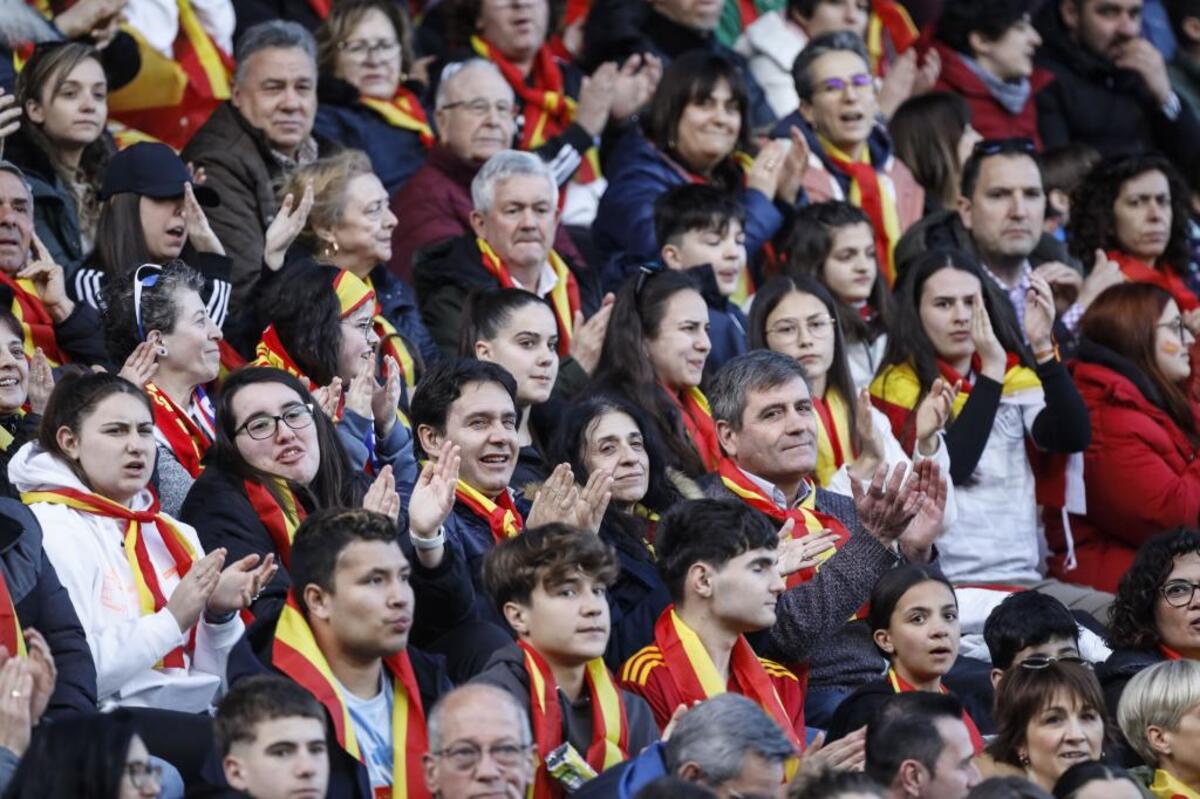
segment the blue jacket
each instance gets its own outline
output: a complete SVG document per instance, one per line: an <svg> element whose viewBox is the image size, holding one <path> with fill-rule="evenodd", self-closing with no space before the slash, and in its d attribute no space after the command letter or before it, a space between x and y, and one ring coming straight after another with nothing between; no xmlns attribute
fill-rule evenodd
<svg viewBox="0 0 1200 799"><path fill-rule="evenodd" d="M607 596L610 612L610 636L604 660L615 673L623 663L654 640L654 627L658 618L671 601L670 595L643 543L634 536L642 534L640 530L630 530L628 534L618 528L631 521L644 524L642 520L610 510L600 530L600 538L616 550L620 569L616 582L608 589Z"/></svg>
<svg viewBox="0 0 1200 799"><path fill-rule="evenodd" d="M594 243L603 267L602 278L604 291L616 291L628 276L636 271L637 261L618 258L626 254L642 259L657 259L659 251L654 229L653 212L655 199L669 189L687 183L688 179L639 131L634 130L622 137L615 145L608 162L608 186L600 202L592 230ZM783 225L784 217L772 200L756 190L742 188L737 196L745 211L745 235L747 252L753 258Z"/></svg>
<svg viewBox="0 0 1200 799"><path fill-rule="evenodd" d="M416 132L393 126L375 111L360 102L358 91L350 84L328 75L322 75L319 84L319 103L314 124L314 132L344 147L363 150L370 159L373 169L391 196L400 189L410 176L424 164L427 152Z"/></svg>
<svg viewBox="0 0 1200 799"><path fill-rule="evenodd" d="M90 649L67 590L63 587L42 546L42 530L32 512L16 499L0 498L0 567L21 627L33 627L42 633L52 653L58 674L48 708L49 715L96 712L97 677Z"/></svg>
<svg viewBox="0 0 1200 799"><path fill-rule="evenodd" d="M638 755L605 771L572 795L573 799L633 799L644 786L660 778L668 775L663 753L664 745L661 741L648 746Z"/></svg>

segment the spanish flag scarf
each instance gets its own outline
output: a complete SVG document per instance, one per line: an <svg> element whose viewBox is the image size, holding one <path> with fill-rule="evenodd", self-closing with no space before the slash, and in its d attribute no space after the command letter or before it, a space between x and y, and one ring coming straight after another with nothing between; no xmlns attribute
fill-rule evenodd
<svg viewBox="0 0 1200 799"><path fill-rule="evenodd" d="M889 287L895 283L894 249L902 234L900 219L893 187L884 185L878 170L883 168L882 164L872 164L869 146L863 144L859 159L852 158L823 137L818 136L823 151L833 165L851 180L847 201L865 212L871 221L881 270Z"/></svg>
<svg viewBox="0 0 1200 799"><path fill-rule="evenodd" d="M557 280L548 298L554 310L559 334L558 352L561 358L568 355L573 332L574 314L581 309L581 304L578 284L574 275L563 260L554 250L550 250L548 258ZM477 237L476 242L481 254L482 263L485 269L496 278L502 288L516 288L508 268L487 242ZM534 287L527 287L528 291L533 291Z"/></svg>
<svg viewBox="0 0 1200 799"><path fill-rule="evenodd" d="M1132 282L1153 284L1169 292L1182 312L1186 313L1200 306L1200 299L1187 286L1174 268L1170 264L1158 268L1125 253L1113 250L1106 253L1108 259L1117 263L1125 277Z"/></svg>
<svg viewBox="0 0 1200 799"><path fill-rule="evenodd" d="M480 36L474 35L470 41L475 53L495 64L520 100L524 119L518 149L529 151L540 147L550 139L560 134L576 119L576 101L565 92L562 69L549 45L542 45L536 54L528 80L521 73L520 69L510 61L495 47ZM580 183L590 183L600 176L599 156L596 147L591 147L582 156L582 162L573 179Z"/></svg>
<svg viewBox="0 0 1200 799"><path fill-rule="evenodd" d="M54 321L45 307L32 281L24 278L16 279L4 272L0 272L0 283L8 287L13 295L11 310L21 324L24 334L24 345L26 356L32 358L36 349L40 347L52 366L60 366L68 360L59 348L54 331Z"/></svg>
<svg viewBox="0 0 1200 799"><path fill-rule="evenodd" d="M789 509L781 508L741 471L732 460L725 458L720 462L719 472L723 485L748 505L777 521L784 522L789 518L794 519L793 539L826 529L839 536L834 549L827 551L816 557L822 562L828 559L849 540L850 533L837 518L817 511L815 507L816 488L810 481L804 498L799 506ZM787 587L791 588L809 581L820 568L819 564L813 568L800 570L788 576Z"/></svg>
<svg viewBox="0 0 1200 799"><path fill-rule="evenodd" d="M872 0L872 10L869 18L866 41L872 73L881 77L887 72L887 49L884 39L885 34L891 42L892 49L895 54L901 54L916 43L919 33L907 10L894 0Z"/></svg>
<svg viewBox="0 0 1200 799"><path fill-rule="evenodd" d="M300 379L311 391L318 387L309 379L286 351L273 324L270 324L264 331L256 349L256 359L252 362L251 366L266 366L280 369Z"/></svg>
<svg viewBox="0 0 1200 799"><path fill-rule="evenodd" d="M280 671L312 694L326 709L333 723L338 744L346 752L362 763L363 757L341 688L302 613L293 591L289 591L285 605L276 625L271 662ZM392 713L393 784L389 795L393 799L426 799L431 796L425 787L421 759L428 749L426 724L418 683L407 651L402 651L384 659L383 663L393 680L394 695Z"/></svg>
<svg viewBox="0 0 1200 799"><path fill-rule="evenodd" d="M681 412L683 423L694 448L700 457L707 471L715 470L722 457L715 425L707 399L699 387L689 387L677 394L664 386L664 390Z"/></svg>
<svg viewBox="0 0 1200 799"><path fill-rule="evenodd" d="M203 97L218 101L230 99L230 76L234 67L232 58L217 46L200 21L189 0L176 0L179 16L179 31L173 46L174 57L188 77L190 87Z"/></svg>
<svg viewBox="0 0 1200 799"><path fill-rule="evenodd" d="M3 570L0 570L0 643L5 649L9 656L25 656L27 652L22 630Z"/></svg>
<svg viewBox="0 0 1200 799"><path fill-rule="evenodd" d="M168 445L177 461L185 468L192 478L198 478L202 470L201 460L215 439L215 415L211 404L202 388L196 388L193 394L192 404L195 414L179 407L165 392L151 382L144 385L144 389L151 402L156 432ZM203 424L197 422L198 417Z"/></svg>
<svg viewBox="0 0 1200 799"><path fill-rule="evenodd" d="M1200 799L1200 794L1161 768L1154 771L1154 781L1149 787L1150 793L1157 799Z"/></svg>
<svg viewBox="0 0 1200 799"><path fill-rule="evenodd" d="M886 367L876 376L869 388L873 404L887 416L895 435L905 449L911 454L915 445L915 409L924 396L924 391L914 368L908 363ZM1011 397L1023 393L1041 389L1041 383L1035 371L1022 365L1015 354L1009 353L1002 388L1002 396ZM972 386L969 376L960 375L953 367L939 358L937 364L942 377L951 384L961 381L961 387L952 405L951 418L956 418L968 400ZM981 368L981 361L977 353L972 359L971 373L977 374Z"/></svg>
<svg viewBox="0 0 1200 799"><path fill-rule="evenodd" d="M499 543L508 538L513 538L520 534L524 524L522 517L513 500L511 493L506 489L499 494L495 500L490 500L474 488L460 479L456 488L456 499L478 517L487 521L495 543Z"/></svg>
<svg viewBox="0 0 1200 799"><path fill-rule="evenodd" d="M964 710L962 715L963 721L968 730L976 755L982 754L985 745L982 737L977 727L968 713ZM902 678L893 667L888 667L887 678L895 694L917 691L917 689ZM939 691L943 694L948 694L951 692L942 684Z"/></svg>
<svg viewBox="0 0 1200 799"><path fill-rule="evenodd" d="M280 562L284 568L290 568L290 550L297 529L307 514L304 506L285 480L275 478L272 482L273 492L266 484L246 479L243 485L255 513L269 534Z"/></svg>
<svg viewBox="0 0 1200 799"><path fill-rule="evenodd" d="M360 101L381 116L391 126L416 133L426 151L431 150L435 142L435 138L424 109L414 93L400 85L395 96L390 101L371 97L363 96Z"/></svg>
<svg viewBox="0 0 1200 799"><path fill-rule="evenodd" d="M21 501L27 505L45 503L66 506L83 513L126 521L123 548L137 588L142 616L155 614L167 605L168 598L161 588L158 574L148 552L145 540L148 531L159 537L170 555L180 580L186 576L197 557L196 551L169 518L161 513L157 496L146 510L136 511L112 500L96 494L65 487L56 489L21 493ZM187 668L183 647L177 647L165 656L156 668Z"/></svg>
<svg viewBox="0 0 1200 799"><path fill-rule="evenodd" d="M373 284L369 277L363 282L375 294L373 322L375 332L380 340L381 354L393 356L400 368L402 379L410 395L416 384L416 369L415 360L403 337L383 313L381 304L373 288Z"/></svg>
<svg viewBox="0 0 1200 799"><path fill-rule="evenodd" d="M848 406L837 390L831 388L826 391L824 398L813 397L813 404L818 418L818 457L816 474L818 486L826 487L837 471L844 465L855 461L858 454L854 449Z"/></svg>
<svg viewBox="0 0 1200 799"><path fill-rule="evenodd" d="M688 706L729 691L726 682L722 680L698 635L681 619L671 605L659 616L654 629L654 640L684 704ZM738 693L754 701L786 734L798 754L804 751L804 743L796 734L793 724L766 670L744 637L739 636L732 650L729 665L731 681Z"/></svg>
<svg viewBox="0 0 1200 799"><path fill-rule="evenodd" d="M562 711L559 703L558 688L550 667L538 652L522 640L517 643L523 652L525 668L530 681L531 713L534 740L540 758L532 794L535 799L558 799L565 795L563 788L550 774L546 766L547 756L564 742ZM584 756L589 765L599 773L628 759L628 725L624 706L616 682L600 657L586 664L585 684L591 698L592 718L592 742Z"/></svg>

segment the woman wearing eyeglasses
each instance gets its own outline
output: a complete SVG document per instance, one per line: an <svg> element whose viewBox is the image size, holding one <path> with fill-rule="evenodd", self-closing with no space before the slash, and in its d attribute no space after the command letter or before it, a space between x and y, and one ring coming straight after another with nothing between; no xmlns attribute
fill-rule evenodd
<svg viewBox="0 0 1200 799"><path fill-rule="evenodd" d="M244 630L239 614L275 575L275 558L256 555L238 557L219 547L206 552L195 529L163 512L150 485L156 450L151 402L137 387L115 375L89 372L64 375L49 398L37 441L25 445L9 463L9 477L42 527L44 548L76 611L95 662L99 707L127 706L154 710L147 715L177 724L177 735L148 738L155 753L173 762L197 760L190 748L211 740L211 724L203 717L223 684L227 657Z"/></svg>
<svg viewBox="0 0 1200 799"><path fill-rule="evenodd" d="M869 481L879 463L911 465L910 458L893 433L888 417L871 405L867 390L856 390L850 374L838 305L829 291L810 276L773 278L757 291L750 315L748 334L751 349L767 349L787 355L803 365L816 410L818 455L816 476L819 486L849 496L851 479ZM918 408L917 445L912 455L918 460L933 458L944 471L950 467L947 449L941 442L941 431L947 420L954 393L943 379L927 394ZM946 505L953 509L953 486Z"/></svg>
<svg viewBox="0 0 1200 799"><path fill-rule="evenodd" d="M1001 772L1016 768L1028 779L1047 791L1052 791L1059 778L1073 765L1101 759L1111 738L1109 720L1100 686L1091 669L1072 661L1039 659L1023 662L1006 671L997 686L995 705L996 734L985 752L993 764L986 760L980 766L986 777L993 769Z"/></svg>
<svg viewBox="0 0 1200 799"><path fill-rule="evenodd" d="M1126 283L1110 287L1093 302L1081 319L1079 350L1070 370L1091 418L1092 440L1084 455L1082 476L1086 492L1086 514L1071 514L1065 529L1058 515L1047 519L1047 539L1052 551L1049 567L1058 578L1112 592L1135 559L1137 548L1155 532L1177 526L1195 526L1200 520L1200 424L1197 405L1187 386L1191 375L1190 352L1195 340L1185 323L1185 316L1169 292L1150 283Z"/></svg>
<svg viewBox="0 0 1200 799"><path fill-rule="evenodd" d="M1134 675L1156 663L1181 659L1200 660L1200 627L1196 623L1200 602L1200 534L1192 529L1180 528L1156 535L1141 545L1133 562L1121 579L1110 616L1108 641L1114 652L1097 671L1110 709L1117 711L1126 686Z"/></svg>
<svg viewBox="0 0 1200 799"><path fill-rule="evenodd" d="M836 740L866 725L891 695L912 691L949 692L943 681L958 657L960 637L959 611L954 589L942 575L926 566L901 565L885 573L872 589L867 620L877 649L888 660L889 666L883 678L860 686L839 705L829 725L829 740ZM983 751L984 741L971 717L964 711L963 717L977 755Z"/></svg>
<svg viewBox="0 0 1200 799"><path fill-rule="evenodd" d="M837 301L850 373L856 391L868 387L885 353L893 300L885 280L879 274L874 234L869 217L859 208L840 201L829 201L808 206L797 211L786 250L788 259L783 271L788 275L807 275L824 285Z"/></svg>
<svg viewBox="0 0 1200 799"><path fill-rule="evenodd" d="M682 271L644 271L627 281L616 297L590 393L609 393L633 403L651 419L668 452L668 464L693 478L717 469L721 456L714 420L700 385L705 363L711 348L708 332L708 307L693 278Z"/></svg>
<svg viewBox="0 0 1200 799"><path fill-rule="evenodd" d="M1073 194L1067 233L1071 254L1085 264L1093 263L1101 249L1109 261L1116 262L1127 281L1153 283L1169 292L1184 315L1190 331L1200 333L1200 281L1189 269L1188 225L1191 214L1189 204L1191 193L1183 179L1169 161L1161 156L1142 154L1109 158L1096 165Z"/></svg>
<svg viewBox="0 0 1200 799"><path fill-rule="evenodd" d="M422 164L435 139L419 94L424 86L406 83L413 68L412 27L402 6L385 0L355 0L334 5L316 34L319 72L318 96L319 104L314 124L317 133L348 148L366 151L373 169L383 183L389 196L395 193Z"/></svg>
<svg viewBox="0 0 1200 799"><path fill-rule="evenodd" d="M1040 590L1068 590L1042 578L1038 501L1064 503L1062 497L1037 495L1038 479L1031 456L1041 468L1041 453L1077 453L1087 446L1090 434L1085 408L1066 370L1058 361L1050 334L1055 314L1050 287L1037 275L1025 301L1024 342L1010 305L1002 298L994 300L993 289L973 259L959 250L932 250L910 263L898 287L895 320L882 367L870 389L875 404L888 416L897 438L908 448L923 429L919 410L923 399L939 385L955 393L945 434L958 516L938 541L942 570L953 583L1038 586ZM1071 603L1090 597L1089 591L1072 589Z"/></svg>
<svg viewBox="0 0 1200 799"><path fill-rule="evenodd" d="M204 387L217 378L220 366L221 332L208 313L201 296L204 285L203 277L181 261L174 261L161 268L153 264L143 266L125 280L108 282L104 295L105 309L102 315L107 349L115 363L128 363L139 376L150 399L155 422L154 431L157 448L156 489L164 511L177 516L189 489L202 470L202 461L215 436L214 410Z"/></svg>

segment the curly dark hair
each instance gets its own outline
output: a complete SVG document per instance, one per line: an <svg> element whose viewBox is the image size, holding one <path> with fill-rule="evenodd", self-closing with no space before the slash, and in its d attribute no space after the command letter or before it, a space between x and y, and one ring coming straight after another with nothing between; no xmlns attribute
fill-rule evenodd
<svg viewBox="0 0 1200 799"><path fill-rule="evenodd" d="M176 293L189 290L200 294L204 287L204 276L178 258L163 267L156 283L142 289L140 309L142 328L147 334L154 329L166 334L173 332L178 321L180 296ZM115 363L123 363L143 339L139 333L135 307L133 279L137 268L109 277L103 289L104 306L101 317L107 351Z"/></svg>
<svg viewBox="0 0 1200 799"><path fill-rule="evenodd" d="M1086 265L1091 265L1096 249L1111 250L1124 249L1117 239L1114 206L1124 182L1148 172L1159 171L1167 178L1171 197L1172 218L1169 241L1159 262L1182 270L1189 262L1187 224L1190 217L1189 199L1191 195L1181 175L1165 157L1149 154L1136 154L1108 158L1099 162L1072 193L1070 218L1067 227L1069 248L1072 255Z"/></svg>
<svg viewBox="0 0 1200 799"><path fill-rule="evenodd" d="M1179 527L1156 535L1141 545L1132 565L1122 577L1109 614L1109 645L1114 648L1149 650L1156 648L1161 642L1155 619L1155 608L1159 595L1158 590L1172 570L1176 558L1190 554L1200 554L1200 532L1192 528Z"/></svg>

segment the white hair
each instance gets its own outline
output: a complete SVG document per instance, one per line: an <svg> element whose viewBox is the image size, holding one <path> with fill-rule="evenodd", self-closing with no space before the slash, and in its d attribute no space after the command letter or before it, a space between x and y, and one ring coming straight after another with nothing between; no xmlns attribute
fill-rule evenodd
<svg viewBox="0 0 1200 799"><path fill-rule="evenodd" d="M493 73L507 89L511 98L513 93L511 88L496 65L491 61L478 57L473 57L462 61L452 62L444 67L441 73L435 99L435 110L441 109L449 102L448 91L450 85L457 82L457 77L472 70L482 69Z"/></svg>
<svg viewBox="0 0 1200 799"><path fill-rule="evenodd" d="M496 184L516 176L529 176L542 177L547 181L554 203L558 200L558 184L549 166L540 158L532 153L514 150L502 150L494 155L484 164L471 183L471 194L474 210L485 214L492 208Z"/></svg>
<svg viewBox="0 0 1200 799"><path fill-rule="evenodd" d="M443 695L434 706L427 719L427 737L431 753L443 749L442 730L446 706L456 699L461 699L464 711L473 716L472 706L482 703L492 705L507 705L512 712L516 722L514 732L520 744L527 745L533 741L528 717L525 711L508 692L491 685L479 683L471 683L459 687Z"/></svg>

